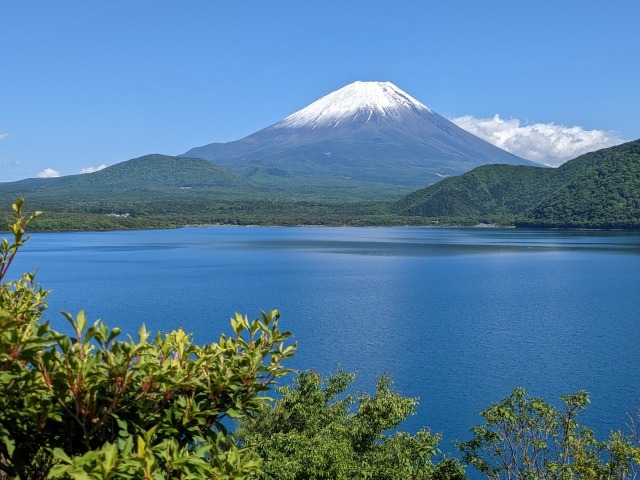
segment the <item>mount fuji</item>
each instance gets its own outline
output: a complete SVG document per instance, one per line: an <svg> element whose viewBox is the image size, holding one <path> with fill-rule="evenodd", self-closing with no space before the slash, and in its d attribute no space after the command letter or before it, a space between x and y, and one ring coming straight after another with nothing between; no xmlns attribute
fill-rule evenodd
<svg viewBox="0 0 640 480"><path fill-rule="evenodd" d="M467 132L430 109L390 82L355 82L329 94L275 124L239 140L226 143L213 143L189 150L181 156L206 159L237 172L257 184L304 185L328 186L358 182L362 185L410 188L426 186L446 177L463 173L481 165L497 163L519 165L539 165L506 152Z"/></svg>

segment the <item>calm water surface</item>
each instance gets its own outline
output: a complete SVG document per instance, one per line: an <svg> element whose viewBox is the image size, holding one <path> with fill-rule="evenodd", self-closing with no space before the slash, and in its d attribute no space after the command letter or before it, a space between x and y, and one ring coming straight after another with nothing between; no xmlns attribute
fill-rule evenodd
<svg viewBox="0 0 640 480"><path fill-rule="evenodd" d="M583 420L600 434L625 426L626 413L640 405L640 234L627 233L534 231L507 229L381 228L309 228L213 227L163 231L33 234L12 272L39 269L38 278L43 287L53 290L48 315L58 329L66 328L57 310L74 312L84 308L91 319L100 318L133 334L142 322L152 329L164 331L184 326L200 343L216 340L222 331L229 331L228 318L236 311L255 316L262 310L277 308L282 312L282 327L292 331L300 348L290 366L301 369L312 368L327 374L342 365L346 370L359 372L358 387L373 392L376 375L390 372L402 394L421 397L418 412L402 426L412 432L425 425L444 434L444 444L469 438L469 429L480 421L478 411L507 395L516 386L526 387L530 392L554 401L562 394L585 388L593 399Z"/></svg>

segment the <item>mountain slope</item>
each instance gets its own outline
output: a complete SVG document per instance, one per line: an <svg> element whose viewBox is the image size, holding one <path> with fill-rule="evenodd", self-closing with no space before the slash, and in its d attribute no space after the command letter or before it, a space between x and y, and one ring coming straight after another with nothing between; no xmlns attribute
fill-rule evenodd
<svg viewBox="0 0 640 480"><path fill-rule="evenodd" d="M437 217L500 215L518 213L523 211L544 198L544 196L552 191L553 170L547 168L504 165L487 165L475 169L459 176L443 180L436 184L412 193L395 203L393 210L398 214Z"/></svg>
<svg viewBox="0 0 640 480"><path fill-rule="evenodd" d="M491 163L502 163L524 165L537 165L500 149L470 134L431 110L389 82L355 82L324 97L275 124L237 141L226 143L215 143L191 149L183 155L206 159L251 177L251 172L260 167L274 168L293 177L306 177L318 179L345 179L411 187L428 185L448 176L459 174L480 165ZM282 184L283 178L272 179ZM259 181L267 182L265 176ZM290 186L295 187L293 179Z"/></svg>
<svg viewBox="0 0 640 480"><path fill-rule="evenodd" d="M0 193L2 197L22 196L34 200L42 199L68 201L82 199L102 200L113 197L118 199L129 198L149 198L149 195L158 196L194 194L217 195L239 193L249 190L250 185L246 180L227 170L202 159L176 157L153 154L122 162L93 173L45 179L29 179L8 183L0 183Z"/></svg>
<svg viewBox="0 0 640 480"><path fill-rule="evenodd" d="M640 139L629 143L595 152L590 159L593 163L526 213L525 217L517 223L522 226L553 227L617 228L640 228ZM586 161L580 157L572 162Z"/></svg>
<svg viewBox="0 0 640 480"><path fill-rule="evenodd" d="M396 214L432 217L462 217L479 219L485 216L518 215L517 225L526 226L565 227L619 228L640 227L640 140L621 145L585 154L564 164L556 169L501 165L489 165L478 168L457 177L446 179L432 186L413 192L394 204L392 209Z"/></svg>

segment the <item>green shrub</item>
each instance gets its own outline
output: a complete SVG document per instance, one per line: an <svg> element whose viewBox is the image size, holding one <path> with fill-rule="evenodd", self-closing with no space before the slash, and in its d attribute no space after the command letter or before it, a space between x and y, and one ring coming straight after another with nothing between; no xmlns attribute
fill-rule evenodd
<svg viewBox="0 0 640 480"><path fill-rule="evenodd" d="M394 479L465 479L462 466L453 460L446 460L436 465L431 460L436 454L440 436L423 429L413 436L403 431L387 436L386 431L393 430L412 413L417 402L416 398L406 398L394 391L392 381L386 376L378 378L375 396L346 394L346 390L356 377L352 373L341 372L323 379L319 374L310 371L299 373L293 385L278 388L281 398L272 405L265 405L258 416L242 419L239 436L254 448L257 457L263 460L263 474L258 478L287 480Z"/></svg>
<svg viewBox="0 0 640 480"><path fill-rule="evenodd" d="M153 337L142 325L136 339L120 340L120 329L109 329L101 320L89 325L83 311L75 317L64 313L75 333L70 336L55 331L42 319L47 293L34 284L34 274L26 274L18 281L6 281L6 274L16 254L26 240L25 227L36 215L24 217L20 198L13 206L14 220L10 228L14 238L12 243L4 239L0 247L0 478L40 479L45 478L103 479L116 478L244 478L259 471L259 462L248 457L246 447L239 446L223 425L226 418L242 419L259 411L265 397L260 394L271 388L274 380L288 372L281 362L293 355L294 346L284 346L290 333L278 330L279 314L275 310L252 321L238 314L231 320L234 336L222 335L217 343L199 347L182 329Z"/></svg>
<svg viewBox="0 0 640 480"><path fill-rule="evenodd" d="M481 412L486 423L473 428L474 439L458 444L466 462L472 465L488 479L537 479L562 480L579 479L600 480L637 478L640 459L640 448L637 437L626 436L619 432L613 432L607 442L598 442L592 431L580 424L579 417L589 402L588 394L583 391L561 397L562 408L558 409L540 398L530 397L523 388L515 388L511 395Z"/></svg>

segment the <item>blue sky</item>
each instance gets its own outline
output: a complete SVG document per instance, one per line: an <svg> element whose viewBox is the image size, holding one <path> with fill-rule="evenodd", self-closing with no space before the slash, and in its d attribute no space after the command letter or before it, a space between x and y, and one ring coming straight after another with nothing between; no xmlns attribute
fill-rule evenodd
<svg viewBox="0 0 640 480"><path fill-rule="evenodd" d="M0 1L0 182L41 175L74 174L150 153L180 154L195 146L238 139L270 125L328 93L357 80L390 81L432 109L503 146L558 163L580 149L640 138L640 35L638 31L640 4L637 0L548 1L488 0L411 1L339 0L221 2L212 0L171 1L125 0L96 1Z"/></svg>

